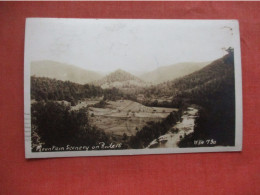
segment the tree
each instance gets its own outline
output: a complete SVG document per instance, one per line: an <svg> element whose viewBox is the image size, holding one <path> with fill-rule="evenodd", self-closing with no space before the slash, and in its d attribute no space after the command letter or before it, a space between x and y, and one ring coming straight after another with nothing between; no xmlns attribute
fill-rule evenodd
<svg viewBox="0 0 260 195"><path fill-rule="evenodd" d="M35 131L39 136L42 142L45 143L45 147L59 146L74 145L90 145L97 144L100 140L105 142L109 139L104 132L100 131L95 128L90 126L88 119L87 108L81 109L78 111L71 111L67 105L61 104L53 102L40 102L32 105L32 125L36 127Z"/></svg>
<svg viewBox="0 0 260 195"><path fill-rule="evenodd" d="M124 141L127 140L128 137L125 132L123 135L123 138L122 138Z"/></svg>
<svg viewBox="0 0 260 195"><path fill-rule="evenodd" d="M228 54L233 54L234 52L234 48L230 47L229 48L225 50L226 52L227 50Z"/></svg>

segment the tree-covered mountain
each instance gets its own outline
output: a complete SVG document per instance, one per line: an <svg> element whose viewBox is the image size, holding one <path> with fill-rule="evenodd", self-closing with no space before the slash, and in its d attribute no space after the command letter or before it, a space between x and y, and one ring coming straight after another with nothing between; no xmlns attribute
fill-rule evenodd
<svg viewBox="0 0 260 195"><path fill-rule="evenodd" d="M137 81L142 82L142 80L135 76L123 70L119 69L111 73L104 78L99 81L100 83L104 83L108 82L109 83L118 82L122 82L126 81L133 80Z"/></svg>
<svg viewBox="0 0 260 195"><path fill-rule="evenodd" d="M170 84L170 89L174 90L175 92L173 100L177 99L181 99L185 100L186 99L191 100L195 103L203 104L203 105L212 103L212 99L221 99L225 98L230 95L234 96L234 64L233 53L229 53L223 57L213 62L204 68L194 73L181 78L174 81ZM220 96L224 91L226 92L225 96ZM225 91L227 87L229 89Z"/></svg>
<svg viewBox="0 0 260 195"><path fill-rule="evenodd" d="M144 90L143 93L146 99L143 103L147 105L154 106L177 107L182 108L189 105L193 105L199 108L199 116L196 121L194 132L186 137L179 143L179 147L197 147L194 141L199 140L204 141L204 145L199 146L213 146L217 145L232 146L235 144L235 90L234 67L234 54L232 49L230 47L228 54L219 59L214 61L202 69L184 77L157 85ZM154 101L155 98L159 99L166 96L172 97L172 102L164 102ZM206 140L212 139L216 141L216 143L212 145L205 145ZM148 97L152 98L150 102Z"/></svg>
<svg viewBox="0 0 260 195"><path fill-rule="evenodd" d="M54 78L58 80L76 82L74 83L84 84L89 83L93 81L101 79L103 76L100 74L96 72L87 70L71 65L63 63L52 61L46 60L42 60L44 61L35 61L31 63L31 76L43 77Z"/></svg>
<svg viewBox="0 0 260 195"><path fill-rule="evenodd" d="M199 101L203 97L214 93L220 87L221 83L228 82L230 76L234 77L234 73L233 54L229 53L221 58L214 61L208 65L201 69L193 73L177 79L170 81L161 83L161 84L151 86L151 87L144 90L144 94L148 95L153 95L157 97L166 96L173 96L173 103L177 99L181 98L195 99L196 96ZM202 100L207 102L207 99Z"/></svg>
<svg viewBox="0 0 260 195"><path fill-rule="evenodd" d="M119 69L113 72L101 79L92 83L98 86L99 86L104 89L112 88L114 87L122 90L126 92L131 92L136 90L136 88L149 86L150 85L139 78L123 70Z"/></svg>
<svg viewBox="0 0 260 195"><path fill-rule="evenodd" d="M171 85L172 89L176 89L177 92L173 99L173 104L179 104L180 101L191 104L195 104L200 106L199 116L196 122L194 133L190 135L180 142L179 147L190 147L197 146L193 141L213 139L216 141L216 145L233 146L235 143L235 90L234 67L234 57L233 50L228 50L229 54L213 62L209 65L201 70L195 73L175 81Z"/></svg>
<svg viewBox="0 0 260 195"><path fill-rule="evenodd" d="M124 96L123 95L119 90L115 88L109 89L102 89L101 87L92 85L93 84L85 84L83 85L75 83L68 81L64 81L53 79L42 77L38 77L32 76L31 79L31 99L38 101L50 101L48 100L60 101L64 100L69 102L73 104L77 103L79 99L80 100L87 98L98 97L102 97L106 99L110 99L112 100L119 99Z"/></svg>

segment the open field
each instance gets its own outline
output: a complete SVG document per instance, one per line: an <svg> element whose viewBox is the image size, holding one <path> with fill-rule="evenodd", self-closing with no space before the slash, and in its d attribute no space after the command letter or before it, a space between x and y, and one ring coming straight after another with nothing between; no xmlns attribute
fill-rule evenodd
<svg viewBox="0 0 260 195"><path fill-rule="evenodd" d="M177 111L177 109L170 108L154 107L148 107L143 105L139 103L128 100L118 100L116 101L109 101L107 106L104 108L96 108L90 106L89 110L90 122L94 125L108 133L112 133L116 135L123 135L125 132L128 136L135 135L137 131L141 129L147 122L152 121L156 122L161 120L167 117L171 111Z"/></svg>
<svg viewBox="0 0 260 195"><path fill-rule="evenodd" d="M158 122L165 118L173 111L177 111L178 109L173 108L155 107L151 107L145 106L139 103L129 100L123 100L111 101L105 102L108 104L103 108L97 108L93 106L101 101L100 97L95 99L87 99L79 101L77 105L71 107L71 110L78 110L85 107L88 107L89 120L92 125L97 127L105 131L106 133L110 133L116 135L121 136L125 133L128 136L135 135L137 131L141 130L145 126L147 122L151 121ZM55 101L58 103L67 105L71 105L70 102L64 101ZM32 104L37 101L32 100Z"/></svg>

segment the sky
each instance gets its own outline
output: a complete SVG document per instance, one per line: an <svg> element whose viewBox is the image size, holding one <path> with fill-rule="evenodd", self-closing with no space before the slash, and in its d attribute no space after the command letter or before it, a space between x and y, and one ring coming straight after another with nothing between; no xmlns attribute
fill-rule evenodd
<svg viewBox="0 0 260 195"><path fill-rule="evenodd" d="M42 60L50 60L73 65L89 70L101 72L111 72L118 69L122 69L131 72L144 72L151 71L161 66L167 66L182 62L208 62L219 58L226 54L223 48L234 47L236 46L234 35L238 34L238 24L233 20L166 20L120 19L63 19L31 18L26 20L25 57L25 63Z"/></svg>

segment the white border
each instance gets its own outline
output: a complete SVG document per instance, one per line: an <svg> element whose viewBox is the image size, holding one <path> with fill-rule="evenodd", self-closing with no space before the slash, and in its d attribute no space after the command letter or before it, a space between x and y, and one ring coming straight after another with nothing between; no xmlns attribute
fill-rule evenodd
<svg viewBox="0 0 260 195"><path fill-rule="evenodd" d="M99 156L122 155L130 155L153 154L185 153L212 152L227 152L242 151L242 129L243 125L242 120L243 120L242 113L242 85L241 62L240 35L239 34L239 24L238 20L227 20L234 23L235 28L233 29L234 39L234 54L235 76L235 91L236 107L235 146L231 147L226 147L222 146L212 147L185 148L168 148L146 149L137 149L115 150L86 151L82 151L50 152L31 152L31 115L30 107L31 109L30 96L30 68L28 64L31 64L27 60L27 49L29 46L29 39L28 34L25 29L25 41L24 64L24 113L25 145L25 158L43 158L64 157L87 156ZM103 20L154 20L152 19L100 19ZM217 21L228 21L226 20L211 20L212 22ZM191 20L195 22L206 20ZM27 28L28 22L26 22L26 30ZM86 19L89 20L96 20L94 19ZM167 20L172 20L170 19L164 19Z"/></svg>

